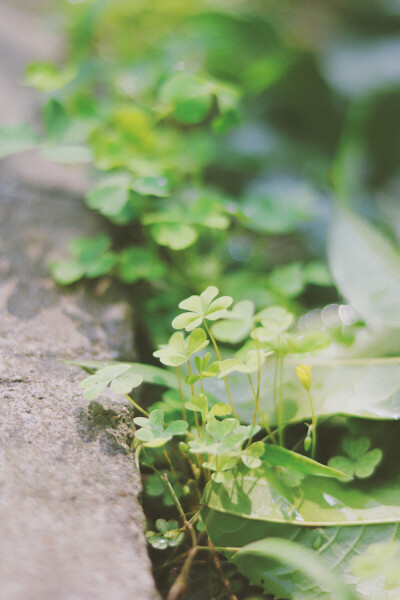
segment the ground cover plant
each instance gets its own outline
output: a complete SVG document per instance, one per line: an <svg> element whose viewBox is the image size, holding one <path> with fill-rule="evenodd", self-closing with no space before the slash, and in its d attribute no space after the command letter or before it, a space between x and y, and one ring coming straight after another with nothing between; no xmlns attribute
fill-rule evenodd
<svg viewBox="0 0 400 600"><path fill-rule="evenodd" d="M149 364L74 362L91 372L81 387L90 403L105 389L127 396L133 412L121 415L120 442L133 452L144 477L143 503L149 522L147 535L159 588L170 600L185 595L200 599L262 596L293 599L364 598L396 599L399 594L399 474L398 463L400 282L398 185L399 135L400 79L396 61L400 23L397 2L311 2L301 6L289 1L213 3L169 0L154 8L154 2L90 1L62 5L68 47L62 64L34 63L27 67L26 81L45 96L39 134L26 124L0 130L0 156L36 147L51 161L90 164L93 184L84 201L104 218L104 229L94 238L73 241L68 260L50 265L52 276L63 286L101 277L127 285L141 330L136 349L139 359Z"/></svg>

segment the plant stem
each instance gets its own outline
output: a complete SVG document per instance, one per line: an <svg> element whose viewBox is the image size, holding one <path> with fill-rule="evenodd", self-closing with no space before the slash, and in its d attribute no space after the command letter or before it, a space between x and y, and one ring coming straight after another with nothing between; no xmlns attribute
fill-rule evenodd
<svg viewBox="0 0 400 600"><path fill-rule="evenodd" d="M200 426L197 413L198 412L194 411L194 415L196 427L197 432L199 437L201 437L201 433ZM187 363L188 367L189 375L192 375L193 374L190 362L190 360L188 360ZM193 397L194 395L194 386L195 385L191 384L191 393Z"/></svg>
<svg viewBox="0 0 400 600"><path fill-rule="evenodd" d="M133 406L140 412L147 417L149 417L149 413L146 411L138 404L127 394L124 394L124 395Z"/></svg>
<svg viewBox="0 0 400 600"><path fill-rule="evenodd" d="M316 450L317 436L316 427L317 429L317 421L315 413L311 394L310 390L308 390L308 395L311 409L312 419L312 439L311 458L314 459L315 457Z"/></svg>
<svg viewBox="0 0 400 600"><path fill-rule="evenodd" d="M167 473L164 473L162 477L166 484L169 490L171 496L183 521L185 528L190 532L193 549L197 546L197 540L195 532L192 526L187 519L180 502L170 482L169 482Z"/></svg>
<svg viewBox="0 0 400 600"><path fill-rule="evenodd" d="M227 596L229 600L237 600L236 596L233 592L229 581L226 576L223 570L222 565L215 548L210 539L208 539L208 545L210 549L215 567L220 579L222 584L226 591Z"/></svg>
<svg viewBox="0 0 400 600"><path fill-rule="evenodd" d="M250 384L254 399L255 403L255 407L253 417L253 425L256 425L257 415L258 410L259 412L259 398L256 393L252 380L250 373L248 373L248 379Z"/></svg>
<svg viewBox="0 0 400 600"><path fill-rule="evenodd" d="M273 399L275 414L277 418L278 412L277 391L277 385L279 366L279 360L280 356L279 349L279 344L278 342L278 347L276 352L275 361L274 377L273 384Z"/></svg>
<svg viewBox="0 0 400 600"><path fill-rule="evenodd" d="M222 359L218 346L214 337L212 334L210 329L207 324L204 318L203 322L208 335L213 345L219 361L222 361ZM236 418L238 418L237 412L236 412L233 401L228 382L226 377L223 378L226 390L231 408L233 416Z"/></svg>
<svg viewBox="0 0 400 600"><path fill-rule="evenodd" d="M176 371L178 383L179 392L180 396L182 411L182 415L184 420L187 421L187 417L186 410L184 402L184 397L183 393L181 375L179 367L176 367Z"/></svg>
<svg viewBox="0 0 400 600"><path fill-rule="evenodd" d="M164 447L163 449L163 453L165 457L170 468L171 472L176 479L178 477L174 468L171 460L168 453Z"/></svg>
<svg viewBox="0 0 400 600"><path fill-rule="evenodd" d="M198 547L194 546L188 551L186 559L181 571L174 583L170 589L166 600L178 600L181 595L184 591L186 586L187 579L189 575L192 563L198 551Z"/></svg>
<svg viewBox="0 0 400 600"><path fill-rule="evenodd" d="M285 356L281 355L279 361L279 368L280 366L279 373L280 376L279 381L279 396L278 419L278 423L279 443L282 447L284 444L284 439L283 416L283 384L284 362L284 357Z"/></svg>

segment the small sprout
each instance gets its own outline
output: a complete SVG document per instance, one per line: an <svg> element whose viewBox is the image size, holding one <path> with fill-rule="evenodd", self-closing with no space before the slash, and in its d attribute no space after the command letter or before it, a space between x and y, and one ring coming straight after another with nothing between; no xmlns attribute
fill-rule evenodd
<svg viewBox="0 0 400 600"><path fill-rule="evenodd" d="M179 528L178 522L174 520L167 521L163 519L157 519L155 526L157 530L156 532L150 530L146 531L146 538L149 544L156 549L160 550L164 550L170 547L176 547L184 540L184 534Z"/></svg>
<svg viewBox="0 0 400 600"><path fill-rule="evenodd" d="M347 475L349 480L354 478L365 479L371 476L380 462L383 455L381 450L377 448L369 450L371 442L367 437L361 437L357 439L345 438L342 443L342 449L348 456L337 456L333 457L328 461L328 465L342 471Z"/></svg>
<svg viewBox="0 0 400 600"><path fill-rule="evenodd" d="M143 381L143 377L135 372L131 365L122 363L107 366L98 370L95 374L88 377L80 382L80 386L84 391L84 396L86 400L95 400L110 383L111 390L116 393L123 394L127 394L131 392L133 388L138 387Z"/></svg>
<svg viewBox="0 0 400 600"><path fill-rule="evenodd" d="M312 425L309 425L308 427L307 434L304 440L304 449L307 453L310 448L312 443Z"/></svg>
<svg viewBox="0 0 400 600"><path fill-rule="evenodd" d="M207 339L205 331L202 329L194 329L186 339L182 332L175 332L170 338L168 344L160 346L158 350L153 353L155 357L159 358L161 363L167 366L177 367L187 362L193 354L197 353L204 349L209 343Z"/></svg>
<svg viewBox="0 0 400 600"><path fill-rule="evenodd" d="M309 391L311 387L311 368L310 364L301 364L300 366L296 367L296 371L299 381L303 388L307 391Z"/></svg>
<svg viewBox="0 0 400 600"><path fill-rule="evenodd" d="M230 296L225 296L215 299L219 292L215 286L210 286L198 296L194 295L182 301L178 306L186 311L175 318L172 323L172 327L176 329L184 329L187 331L192 331L201 325L205 319L215 321L226 316L226 310L232 304L233 300Z"/></svg>
<svg viewBox="0 0 400 600"><path fill-rule="evenodd" d="M219 370L218 361L210 363L211 354L208 352L202 357L198 355L194 357L194 361L199 374L201 378L217 377Z"/></svg>
<svg viewBox="0 0 400 600"><path fill-rule="evenodd" d="M145 447L153 448L165 445L169 441L176 435L181 435L185 433L189 425L184 420L176 420L165 428L164 423L164 412L157 408L150 413L149 418L141 417L136 417L133 422L141 427L141 428L135 432L135 438L142 442Z"/></svg>

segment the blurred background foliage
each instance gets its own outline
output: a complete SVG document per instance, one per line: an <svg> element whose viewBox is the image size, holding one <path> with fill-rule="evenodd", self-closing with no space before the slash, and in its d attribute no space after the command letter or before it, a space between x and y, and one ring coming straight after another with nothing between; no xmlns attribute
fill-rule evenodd
<svg viewBox="0 0 400 600"><path fill-rule="evenodd" d="M359 213L374 220L393 241L400 235L400 209L397 197L400 187L400 119L400 1L312 0L300 3L289 0L199 0L195 3L184 0L77 0L58 2L58 16L66 35L66 51L62 64L33 63L26 69L27 82L44 93L42 150L50 159L61 162L84 162L93 164L93 187L86 199L87 205L105 217L109 234L74 242L71 261L51 265L56 281L66 284L111 273L133 287L134 297L156 343L162 340L178 299L214 283L237 300L251 297L259 307L280 303L297 312L339 300L326 263L326 238L333 202L347 203ZM13 145L24 147L38 143L31 132L19 129Z"/></svg>

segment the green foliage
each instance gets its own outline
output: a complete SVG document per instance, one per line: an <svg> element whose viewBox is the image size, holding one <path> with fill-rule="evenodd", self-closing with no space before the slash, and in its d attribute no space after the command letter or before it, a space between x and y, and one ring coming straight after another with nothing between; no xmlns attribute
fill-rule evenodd
<svg viewBox="0 0 400 600"><path fill-rule="evenodd" d="M172 520L167 521L163 519L157 519L155 524L157 531L155 532L150 530L146 531L146 538L149 544L154 548L158 550L164 550L169 547L173 548L177 546L182 542L184 535L179 529L178 521Z"/></svg>
<svg viewBox="0 0 400 600"><path fill-rule="evenodd" d="M140 385L143 381L143 377L135 372L130 364L119 363L114 365L101 368L94 374L88 377L80 383L80 387L84 390L84 397L88 400L93 400L97 398L109 384L113 392L120 394L127 394Z"/></svg>
<svg viewBox="0 0 400 600"><path fill-rule="evenodd" d="M158 522L148 537L155 548L196 547L190 529L202 528L219 548L244 548L232 559L254 584L275 597L328 600L335 596L396 600L398 581L394 575L394 548L376 550L376 569L368 568L375 556L371 541L398 540L398 477L396 453L374 433L382 422L399 419L399 254L393 242L398 232L399 127L396 120L400 92L397 62L399 25L395 3L314 3L312 9L297 3L193 3L172 0L155 7L148 1L62 3L69 37L63 64L33 63L27 70L26 81L44 94L42 139L25 124L0 130L0 158L37 146L48 159L69 164L80 162L92 167L93 187L85 199L88 207L110 223L114 239L103 236L77 241L71 248L71 260L50 266L54 279L61 284L108 275L132 285L136 315L156 346L166 340L166 325L182 297L181 312L172 323L177 331L154 355L171 370L142 364L104 364L82 384L86 397L95 398L109 383L112 392L127 394L141 379L162 388L163 396L140 422L132 445L146 478L156 474L180 523ZM311 389L301 388L295 370L303 363L311 365ZM338 457L344 427L352 432L359 442L343 442L346 456ZM166 586L172 584L170 566L159 570ZM221 583L211 592L214 598L230 595ZM200 498L206 486L204 519L198 513ZM90 372L98 368L92 361L75 361ZM325 230L329 230L328 270L325 261ZM355 417L364 421L358 432L350 429ZM316 553L326 566L313 562L307 549ZM349 593L338 583L340 575L353 589ZM171 557L183 572L182 553ZM315 453L315 460L300 453L300 447ZM147 412L131 398L134 411ZM215 282L228 295L219 297ZM281 543L295 539L298 548ZM337 565L332 579L326 573Z"/></svg>
<svg viewBox="0 0 400 600"><path fill-rule="evenodd" d="M141 426L135 433L136 439L143 443L144 446L151 448L162 446L172 439L173 436L184 434L188 427L187 423L181 420L176 420L165 428L164 419L164 414L162 410L156 409L150 413L149 418L141 417L136 417L134 420L135 424Z"/></svg>
<svg viewBox="0 0 400 600"><path fill-rule="evenodd" d="M165 550L190 541L197 553L197 537L192 524L201 521L199 532L206 531L212 542L256 585L260 585L265 592L292 599L363 598L363 562L353 564L354 555L365 552L376 534L384 541L392 527L400 521L400 505L398 500L399 472L389 455L387 460L372 437L344 438L341 446L348 457L335 456L335 443L328 443L328 458L322 461L324 434L329 441L337 437L337 415L361 415L381 419L384 402L391 402L398 389L399 358L362 361L319 360L312 357L326 347L325 331L302 333L298 331L292 313L280 306L268 306L255 313L251 302L245 301L229 310L233 300L228 296L219 297L217 287L209 286L205 291L181 302L179 306L185 311L173 320L173 327L188 330L188 336L177 330L154 354L172 373L151 366L122 363L104 366L81 383L87 398L94 398L111 382L111 391L127 394L143 380L169 387L161 401L152 406L149 415L130 397L133 407L146 415L132 419L137 427L133 437L137 463L145 470L145 497L162 499L163 505L177 510L183 526L163 520L146 534L152 548ZM234 338L239 335L244 345L230 357L226 349L219 348L207 321L231 344L230 325ZM307 437L287 425L291 422L310 422ZM297 451L309 436L312 446L312 459ZM332 553L341 557L334 575L327 577ZM380 461L387 480L375 479L374 471ZM379 588L379 573L368 578ZM322 415L333 417L322 424L317 420ZM81 366L95 369L95 363L82 362ZM188 522L184 507L195 516ZM279 543L271 546L270 537L279 537ZM283 445L289 434L292 441L289 447ZM344 546L334 540L346 538ZM244 382L249 396L243 394ZM299 365L299 357L307 362ZM235 414L239 410L242 421Z"/></svg>
<svg viewBox="0 0 400 600"><path fill-rule="evenodd" d="M377 448L370 450L371 441L366 437L362 437L357 439L348 438L344 438L342 442L342 448L347 456L335 456L330 459L328 464L333 467L338 469L345 473L350 480L354 477L361 479L370 478L382 458L382 451Z"/></svg>

